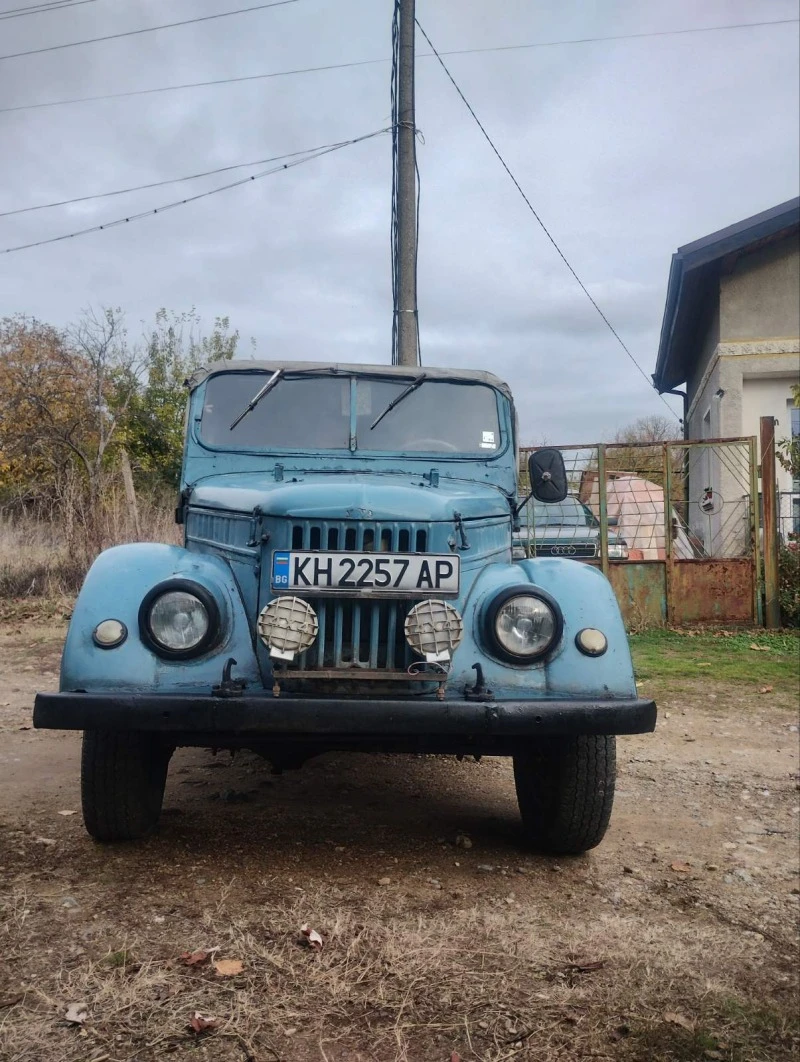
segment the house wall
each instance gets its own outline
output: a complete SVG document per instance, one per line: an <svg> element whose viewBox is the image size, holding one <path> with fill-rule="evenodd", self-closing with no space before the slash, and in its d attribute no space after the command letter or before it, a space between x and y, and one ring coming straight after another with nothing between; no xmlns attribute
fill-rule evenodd
<svg viewBox="0 0 800 1062"><path fill-rule="evenodd" d="M702 343L695 364L691 370L687 384L687 392L690 403L704 382L704 378L716 355L716 351L720 340L720 305L717 291L706 319Z"/></svg>
<svg viewBox="0 0 800 1062"><path fill-rule="evenodd" d="M722 275L720 283L720 342L798 337L800 333L800 237L795 234L782 240L738 257L729 273Z"/></svg>
<svg viewBox="0 0 800 1062"><path fill-rule="evenodd" d="M788 411L788 403L792 400L791 385L800 382L800 368L796 368L794 376L788 375L755 376L745 371L742 383L742 413L743 433L758 436L760 428L758 419L762 416L774 416L777 420L776 436L778 440L789 437L791 433L790 415ZM792 477L788 470L778 464L777 469L778 489L782 492L789 492L792 488Z"/></svg>
<svg viewBox="0 0 800 1062"><path fill-rule="evenodd" d="M778 438L790 433L787 405L793 383L800 382L800 243L796 235L738 258L720 280L717 305L709 312L709 321L692 376L687 384L689 397L688 434L690 439L759 436L760 416L774 416L779 420ZM701 449L690 456L689 491L694 501L707 486L724 501L724 511L708 517L697 507L690 508L690 528L710 547L731 556L745 547L749 503L744 451L732 451L719 455ZM779 468L778 483L780 491L791 491L791 477Z"/></svg>
<svg viewBox="0 0 800 1062"><path fill-rule="evenodd" d="M800 339L769 343L732 342L719 344L715 357L689 413L689 439L760 436L760 416L775 416L779 422L777 435L779 439L790 434L791 428L787 407L792 385L800 382ZM690 510L690 527L707 546L724 542L724 553L729 556L740 555L747 533L747 511L740 499L748 492L745 451L728 450L716 456L714 451L695 450L690 457L689 490L692 500L696 501L705 487L709 486L725 501L726 511L710 519L702 515L696 506ZM778 491L792 491L790 474L778 466ZM741 527L740 533L730 534L735 523Z"/></svg>

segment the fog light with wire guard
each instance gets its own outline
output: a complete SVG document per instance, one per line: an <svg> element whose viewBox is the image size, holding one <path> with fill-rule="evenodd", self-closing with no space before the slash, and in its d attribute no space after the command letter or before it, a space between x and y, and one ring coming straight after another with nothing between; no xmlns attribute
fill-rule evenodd
<svg viewBox="0 0 800 1062"><path fill-rule="evenodd" d="M319 628L318 619L315 610L305 601L295 596L282 596L272 600L260 613L257 626L259 635L270 651L270 657L286 661L292 661L296 655L308 649L315 642Z"/></svg>
<svg viewBox="0 0 800 1062"><path fill-rule="evenodd" d="M427 599L416 604L406 616L404 627L406 639L412 649L430 663L449 661L463 637L463 623L461 615L454 607L441 600Z"/></svg>

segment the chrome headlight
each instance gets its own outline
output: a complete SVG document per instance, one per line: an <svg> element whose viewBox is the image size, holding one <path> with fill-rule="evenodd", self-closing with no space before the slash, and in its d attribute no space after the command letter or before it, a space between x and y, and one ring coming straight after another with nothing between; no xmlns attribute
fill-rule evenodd
<svg viewBox="0 0 800 1062"><path fill-rule="evenodd" d="M561 635L563 623L560 611L555 601L542 591L525 586L515 586L502 591L491 602L486 616L487 632L490 641L499 655L516 662L529 662L543 656L557 643Z"/></svg>
<svg viewBox="0 0 800 1062"><path fill-rule="evenodd" d="M144 641L160 655L175 658L195 656L206 650L216 639L219 633L219 612L215 599L203 586L184 580L172 580L156 587L148 593L140 608L140 629Z"/></svg>
<svg viewBox="0 0 800 1062"><path fill-rule="evenodd" d="M627 543L623 541L619 541L615 543L609 543L608 550L608 558L614 560L624 560L628 559L629 553Z"/></svg>

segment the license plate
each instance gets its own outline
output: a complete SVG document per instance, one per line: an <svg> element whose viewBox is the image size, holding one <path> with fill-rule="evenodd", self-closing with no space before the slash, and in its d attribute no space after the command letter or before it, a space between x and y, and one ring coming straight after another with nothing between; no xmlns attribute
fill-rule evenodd
<svg viewBox="0 0 800 1062"><path fill-rule="evenodd" d="M351 594L458 595L460 579L460 560L458 556L446 555L325 552L307 551L278 551L273 554L272 571L272 589L280 591L320 592L333 591Z"/></svg>

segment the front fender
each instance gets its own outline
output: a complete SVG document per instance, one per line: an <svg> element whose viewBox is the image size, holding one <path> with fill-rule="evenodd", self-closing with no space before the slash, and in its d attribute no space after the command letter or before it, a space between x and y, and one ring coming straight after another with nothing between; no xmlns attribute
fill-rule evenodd
<svg viewBox="0 0 800 1062"><path fill-rule="evenodd" d="M475 646L482 654L487 685L499 696L628 698L637 696L628 641L619 607L610 583L597 567L559 558L538 558L509 564L492 564L484 568L471 588L468 600ZM482 632L483 616L489 601L505 587L528 583L542 589L557 601L563 614L564 626L560 643L544 661L528 665L498 660L492 653ZM608 639L608 649L602 657L590 657L580 652L575 641L576 634L585 627L598 628Z"/></svg>
<svg viewBox="0 0 800 1062"><path fill-rule="evenodd" d="M189 552L181 547L146 542L115 547L100 554L88 572L74 609L62 657L60 690L135 692L209 693L212 686L220 682L224 662L231 656L237 660L232 677L243 679L250 685L261 685L251 634L238 588L229 565L219 557ZM221 612L222 637L214 647L200 657L175 661L162 659L143 643L139 634L139 609L143 598L152 587L170 578L188 579L203 585L216 599ZM94 644L92 633L99 622L114 618L125 624L128 633L125 642L116 648L104 649Z"/></svg>

